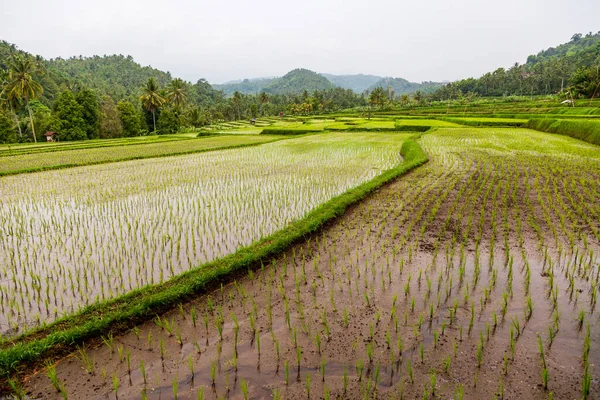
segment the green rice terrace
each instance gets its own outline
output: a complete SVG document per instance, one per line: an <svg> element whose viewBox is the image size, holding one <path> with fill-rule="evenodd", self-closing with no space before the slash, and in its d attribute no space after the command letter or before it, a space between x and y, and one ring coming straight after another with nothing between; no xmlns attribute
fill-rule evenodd
<svg viewBox="0 0 600 400"><path fill-rule="evenodd" d="M600 285L600 122L591 117L521 109L497 104L493 113L424 108L407 113L374 110L370 116L357 112L218 123L182 134L70 142L2 145L0 149L0 375L2 391L10 398L195 398L271 398L275 399L334 398L505 398L536 399L599 398L600 320L596 304Z"/></svg>

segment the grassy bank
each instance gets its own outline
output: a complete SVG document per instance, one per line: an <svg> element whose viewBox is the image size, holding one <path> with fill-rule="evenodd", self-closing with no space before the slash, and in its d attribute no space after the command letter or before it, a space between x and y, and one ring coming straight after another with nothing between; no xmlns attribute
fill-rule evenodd
<svg viewBox="0 0 600 400"><path fill-rule="evenodd" d="M532 119L523 126L524 127L548 133L554 133L568 136L588 142L593 144L600 145L600 121L568 120L546 119Z"/></svg>
<svg viewBox="0 0 600 400"><path fill-rule="evenodd" d="M182 274L163 284L147 286L112 300L92 305L73 315L61 319L9 341L4 341L0 346L0 374L5 378L17 372L26 364L30 369L32 365L41 364L45 358L57 357L74 351L76 345L108 333L122 331L165 311L170 309L179 303L204 292L232 274L258 265L284 250L297 241L321 228L324 224L343 213L351 205L359 201L381 186L427 161L427 155L416 141L408 140L402 144L401 153L404 158L404 162L384 172L373 179L331 199L311 212L303 218L291 224L284 229L230 255L208 263Z"/></svg>

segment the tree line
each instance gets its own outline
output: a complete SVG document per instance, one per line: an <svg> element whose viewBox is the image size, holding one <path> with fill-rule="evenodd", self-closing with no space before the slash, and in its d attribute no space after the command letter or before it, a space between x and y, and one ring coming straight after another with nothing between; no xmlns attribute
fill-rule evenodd
<svg viewBox="0 0 600 400"><path fill-rule="evenodd" d="M469 78L450 83L439 89L430 96L431 100L441 100L456 99L466 95L489 96L526 96L560 94L567 94L574 97L594 98L600 95L600 32L594 34L590 32L586 35L574 34L569 42L530 56L525 64L516 63L507 69L499 68L478 78Z"/></svg>
<svg viewBox="0 0 600 400"><path fill-rule="evenodd" d="M0 143L41 141L45 132L55 132L59 140L64 141L126 137L153 134L171 134L187 129L195 129L210 123L277 115L281 112L295 114L333 111L367 104L365 95L359 96L349 89L335 88L297 94L268 94L264 92L254 95L246 95L236 92L228 99L220 92L214 91L204 79L193 85L178 78L172 79L162 88L158 79L151 76L139 90L136 98L131 101L127 99L116 101L107 94L99 95L97 91L79 84L64 88L52 102L44 97L43 77L47 74L47 64L42 60L21 53L12 55L6 69L0 69Z"/></svg>

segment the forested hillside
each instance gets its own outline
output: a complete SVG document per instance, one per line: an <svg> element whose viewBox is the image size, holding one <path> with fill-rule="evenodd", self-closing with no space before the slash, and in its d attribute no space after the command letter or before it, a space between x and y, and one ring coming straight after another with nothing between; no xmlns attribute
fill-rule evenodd
<svg viewBox="0 0 600 400"><path fill-rule="evenodd" d="M139 89L151 76L164 88L172 79L171 74L148 66L144 67L134 61L131 56L116 55L102 56L84 57L80 56L67 59L58 58L49 60L47 64L47 70L53 71L78 85L89 88L103 95L108 95L116 101L127 100L135 102L139 96Z"/></svg>
<svg viewBox="0 0 600 400"><path fill-rule="evenodd" d="M437 91L433 96L433 100L451 99L470 93L482 96L527 95L540 95L555 94L565 90L575 97L597 97L600 91L600 32L594 34L590 32L586 35L574 34L569 42L542 51L535 55L529 56L525 64L516 63L507 69L501 67L478 78L470 78L451 83Z"/></svg>
<svg viewBox="0 0 600 400"><path fill-rule="evenodd" d="M442 83L432 82L414 83L402 78L397 78L385 77L387 78L382 78L369 87L367 90L371 91L378 87L381 87L387 91L391 90L396 95L400 95L412 93L419 91L425 93L429 93L434 91L442 86Z"/></svg>
<svg viewBox="0 0 600 400"><path fill-rule="evenodd" d="M277 115L281 112L296 114L333 111L365 104L365 99L349 90L334 87L325 77L311 71L299 69L292 71L281 78L268 81L263 93L249 94L233 91L228 98L223 92L214 88L203 78L193 84L174 77L169 73L136 63L131 56L114 55L45 60L41 57L29 54L6 42L0 42L0 143L21 142L45 140L45 132L55 132L57 140L63 141L134 136L152 133L165 134L179 132L183 129L193 129L216 121L246 119L262 116Z"/></svg>
<svg viewBox="0 0 600 400"><path fill-rule="evenodd" d="M294 94L301 93L305 91L312 92L316 90L321 90L332 89L334 86L327 78L315 72L305 69L294 69L282 77L273 81L263 88L265 92L273 94Z"/></svg>
<svg viewBox="0 0 600 400"><path fill-rule="evenodd" d="M213 88L223 91L227 96L233 95L233 93L237 91L243 94L256 94L261 92L268 85L278 78L258 78L256 79L244 79L240 81L229 82L224 84L212 84Z"/></svg>

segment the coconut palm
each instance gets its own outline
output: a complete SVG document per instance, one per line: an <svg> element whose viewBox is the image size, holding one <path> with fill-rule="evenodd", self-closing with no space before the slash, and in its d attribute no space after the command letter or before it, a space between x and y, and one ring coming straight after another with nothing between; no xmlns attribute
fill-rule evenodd
<svg viewBox="0 0 600 400"><path fill-rule="evenodd" d="M262 109L264 105L264 104L269 103L270 99L268 94L264 91L260 93L259 98L260 108L261 114L262 116Z"/></svg>
<svg viewBox="0 0 600 400"><path fill-rule="evenodd" d="M167 100L177 108L184 106L187 101L187 87L184 81L180 77L172 80L167 89L168 91L166 96Z"/></svg>
<svg viewBox="0 0 600 400"><path fill-rule="evenodd" d="M0 109L4 109L9 110L14 119L19 132L19 136L22 136L21 126L18 119L16 112L14 111L18 100L8 96L9 72L8 70L0 69Z"/></svg>
<svg viewBox="0 0 600 400"><path fill-rule="evenodd" d="M159 92L160 89L152 76L148 81L145 87L142 88L142 94L139 99L145 109L151 112L153 116L153 120L154 134L156 131L156 125L155 112L165 103L165 99L164 99Z"/></svg>
<svg viewBox="0 0 600 400"><path fill-rule="evenodd" d="M381 108L384 105L386 97L384 89L381 87L376 87L370 94L369 98L369 102L374 105L379 105Z"/></svg>
<svg viewBox="0 0 600 400"><path fill-rule="evenodd" d="M10 102L19 99L24 99L29 115L34 141L37 142L33 118L30 106L29 101L38 97L43 93L43 87L35 80L33 75L37 70L35 62L29 58L15 56L11 61L10 66L8 83L6 90L6 95Z"/></svg>

